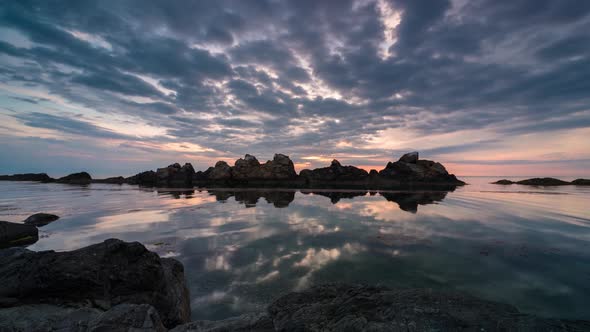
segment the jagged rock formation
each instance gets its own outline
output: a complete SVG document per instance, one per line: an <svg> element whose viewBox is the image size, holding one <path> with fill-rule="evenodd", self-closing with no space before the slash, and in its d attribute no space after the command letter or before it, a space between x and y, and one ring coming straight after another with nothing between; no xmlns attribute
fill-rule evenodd
<svg viewBox="0 0 590 332"><path fill-rule="evenodd" d="M85 172L80 172L78 173L74 173L60 178L56 180L56 182L61 183L69 184L82 185L90 184L92 180L92 179L89 173Z"/></svg>
<svg viewBox="0 0 590 332"><path fill-rule="evenodd" d="M319 168L312 170L305 169L300 172L300 177L304 179L306 184L312 186L327 185L325 184L338 185L352 183L357 184L361 184L367 180L369 175L367 171L353 166L342 166L338 160L333 160L329 167Z"/></svg>
<svg viewBox="0 0 590 332"><path fill-rule="evenodd" d="M5 221L0 221L0 248L4 248L16 246L28 245L34 243L38 241L38 230L35 226L31 225L16 223L9 222Z"/></svg>
<svg viewBox="0 0 590 332"><path fill-rule="evenodd" d="M194 183L192 183L195 172L193 166L189 163L185 163L182 167L177 163L176 163L164 168L158 168L156 172L156 185L160 187L192 187Z"/></svg>
<svg viewBox="0 0 590 332"><path fill-rule="evenodd" d="M0 303L5 307L48 304L61 307L66 306L72 308L91 308L104 311L119 304L149 304L156 309L165 326L170 328L189 321L190 317L190 303L184 277L184 268L178 261L168 258L161 258L137 242L129 243L118 240L113 239L70 252L55 252L51 251L35 252L19 248L14 248L0 251Z"/></svg>
<svg viewBox="0 0 590 332"><path fill-rule="evenodd" d="M125 179L126 183L135 185L146 186L155 186L156 184L156 174L154 171L150 170L148 171L142 172L135 175L127 178Z"/></svg>
<svg viewBox="0 0 590 332"><path fill-rule="evenodd" d="M412 152L402 156L397 162L389 162L383 170L379 171L379 176L385 180L396 181L401 184L422 183L460 185L465 183L456 178L454 174L449 174L443 165L437 162L426 160L419 160L418 156L418 152Z"/></svg>
<svg viewBox="0 0 590 332"><path fill-rule="evenodd" d="M492 184L506 185L517 184L521 185L538 186L551 186L574 185L590 185L590 179L577 179L571 182L564 181L559 179L546 177L547 178L534 178L518 181L512 181L507 179L503 179L493 182Z"/></svg>

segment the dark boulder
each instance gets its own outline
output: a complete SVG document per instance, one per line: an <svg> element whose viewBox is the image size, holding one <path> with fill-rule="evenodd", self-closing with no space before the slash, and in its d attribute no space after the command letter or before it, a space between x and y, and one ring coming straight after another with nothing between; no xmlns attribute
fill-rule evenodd
<svg viewBox="0 0 590 332"><path fill-rule="evenodd" d="M0 175L0 181L26 181L47 182L53 182L54 180L45 173L26 173L24 174L4 175Z"/></svg>
<svg viewBox="0 0 590 332"><path fill-rule="evenodd" d="M192 187L193 178L195 173L193 166L189 163L185 163L182 167L177 162L164 168L158 168L156 174L157 181L156 185L160 187L166 186L169 187Z"/></svg>
<svg viewBox="0 0 590 332"><path fill-rule="evenodd" d="M41 227L59 219L59 216L51 214L45 213L37 213L30 216L26 219L24 220L24 224L38 226L36 227Z"/></svg>
<svg viewBox="0 0 590 332"><path fill-rule="evenodd" d="M383 170L378 172L381 179L395 181L401 184L439 184L462 185L465 183L456 178L454 174L449 174L445 167L440 163L428 160L419 160L417 151L403 156L396 162L389 162Z"/></svg>
<svg viewBox="0 0 590 332"><path fill-rule="evenodd" d="M117 176L119 177L111 177L103 179L93 179L92 182L95 183L117 184L122 184L126 182L125 178L121 176Z"/></svg>
<svg viewBox="0 0 590 332"><path fill-rule="evenodd" d="M510 185L516 183L510 180L504 179L502 179L494 182L492 182L492 184L505 185Z"/></svg>
<svg viewBox="0 0 590 332"><path fill-rule="evenodd" d="M245 157L237 160L231 170L232 179L236 181L267 180L287 180L296 178L297 174L295 171L293 163L288 156L281 154L275 154L272 161L270 160L263 164L262 164L253 156L247 153Z"/></svg>
<svg viewBox="0 0 590 332"><path fill-rule="evenodd" d="M20 246L32 244L38 241L38 230L35 226L17 223L13 223L5 221L0 221L0 248L4 248L16 246Z"/></svg>
<svg viewBox="0 0 590 332"><path fill-rule="evenodd" d="M148 187L155 186L156 184L156 174L155 172L150 170L151 171L147 171L139 173L133 176L129 177L125 179L125 182L129 184L144 186Z"/></svg>
<svg viewBox="0 0 590 332"><path fill-rule="evenodd" d="M516 184L524 185L539 186L554 186L569 185L570 183L565 181L554 178L550 178L546 177L548 178L534 178L518 181L517 180Z"/></svg>
<svg viewBox="0 0 590 332"><path fill-rule="evenodd" d="M61 183L70 184L83 185L90 184L92 180L92 179L89 173L85 172L78 172L80 173L76 173L70 174L61 178L57 179L56 182Z"/></svg>
<svg viewBox="0 0 590 332"><path fill-rule="evenodd" d="M368 172L354 166L342 166L339 161L334 159L331 163L329 167L319 168L312 170L302 170L299 175L306 180L308 184L319 184L331 182L336 183L354 182L363 183L368 177Z"/></svg>
<svg viewBox="0 0 590 332"><path fill-rule="evenodd" d="M10 307L43 303L73 307L90 307L105 310L119 304L150 304L157 310L165 326L170 328L186 322L190 319L190 306L187 287L185 283L183 266L178 261L168 258L161 258L137 242L129 243L113 239L70 252L55 252L51 251L35 252L22 249L18 250L13 249L0 251L0 303L10 303Z"/></svg>
<svg viewBox="0 0 590 332"><path fill-rule="evenodd" d="M575 185L584 186L590 186L590 179L584 179L580 178L582 179L577 179L571 182L571 184Z"/></svg>
<svg viewBox="0 0 590 332"><path fill-rule="evenodd" d="M232 168L224 161L218 161L213 168L208 169L206 172L208 172L207 176L208 180L217 181L227 181L231 179L232 177Z"/></svg>

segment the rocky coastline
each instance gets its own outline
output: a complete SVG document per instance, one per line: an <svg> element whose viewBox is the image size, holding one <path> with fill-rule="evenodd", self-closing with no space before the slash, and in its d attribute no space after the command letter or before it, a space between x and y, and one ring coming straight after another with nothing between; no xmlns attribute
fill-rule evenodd
<svg viewBox="0 0 590 332"><path fill-rule="evenodd" d="M586 186L590 186L590 179L584 179L580 178L570 182L554 178L546 177L544 178L534 178L517 181L507 180L509 179L502 179L491 183L493 184L504 185L509 185L516 184L520 185L537 186L562 186L567 185Z"/></svg>
<svg viewBox="0 0 590 332"><path fill-rule="evenodd" d="M358 188L362 189L427 188L451 189L466 184L454 175L449 173L441 163L419 159L418 152L412 152L402 156L398 161L390 162L380 171L374 170L369 171L349 165L343 165L337 160L333 160L329 166L315 169L304 169L298 175L291 159L283 154L275 154L272 160L260 163L255 156L248 154L236 161L232 167L226 161L219 161L213 166L204 171L196 171L189 162L182 165L175 163L166 167L145 171L126 178L121 176L104 179L94 179L86 172L75 173L58 179L53 179L44 173L36 174L20 174L0 176L0 180L52 182L71 184L103 183L140 185L146 187L177 188L208 187L252 187L311 188Z"/></svg>
<svg viewBox="0 0 590 332"><path fill-rule="evenodd" d="M425 289L393 289L379 286L336 284L317 285L299 292L291 292L278 296L265 310L218 321L190 321L190 299L182 264L171 258L161 258L137 242L130 243L114 239L69 252L42 251L36 252L21 248L0 249L0 331L141 331L174 332L193 331L395 331L583 331L590 329L590 321L577 321L541 318L520 312L510 305L483 300L466 294Z"/></svg>

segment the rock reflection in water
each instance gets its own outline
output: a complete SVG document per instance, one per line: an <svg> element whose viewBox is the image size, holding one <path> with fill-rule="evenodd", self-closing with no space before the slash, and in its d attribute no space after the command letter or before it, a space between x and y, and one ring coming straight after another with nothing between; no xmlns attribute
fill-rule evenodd
<svg viewBox="0 0 590 332"><path fill-rule="evenodd" d="M295 191L269 191L239 190L235 191L231 190L210 190L209 193L215 196L217 201L227 201L229 198L234 197L236 201L242 203L247 207L255 207L260 198L264 198L269 204L273 204L277 208L283 208L288 206L295 198Z"/></svg>

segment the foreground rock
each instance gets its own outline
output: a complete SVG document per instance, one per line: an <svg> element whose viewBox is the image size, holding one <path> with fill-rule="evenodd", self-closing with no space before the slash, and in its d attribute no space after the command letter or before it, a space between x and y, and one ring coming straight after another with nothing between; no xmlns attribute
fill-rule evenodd
<svg viewBox="0 0 590 332"><path fill-rule="evenodd" d="M16 246L22 246L32 244L38 241L38 230L35 226L31 225L16 223L9 222L5 221L0 221L0 248L6 248Z"/></svg>
<svg viewBox="0 0 590 332"><path fill-rule="evenodd" d="M43 213L37 213L30 216L26 219L24 220L24 224L40 227L44 226L50 223L59 219L59 216L53 214Z"/></svg>
<svg viewBox="0 0 590 332"><path fill-rule="evenodd" d="M35 306L43 304L80 309L88 308L105 311L119 304L147 304L153 306L161 318L164 325L170 328L189 321L190 315L190 306L187 287L185 283L183 266L176 260L168 258L161 258L156 254L149 251L138 242L128 243L119 240L111 239L104 242L69 252L55 252L51 251L35 252L24 249L9 249L0 251L0 304L13 308L19 306Z"/></svg>
<svg viewBox="0 0 590 332"><path fill-rule="evenodd" d="M428 160L420 160L418 157L418 152L412 152L402 156L397 162L389 162L383 170L379 171L379 176L384 182L391 181L396 182L403 186L406 185L410 186L414 184L429 184L434 185L438 184L445 185L464 185L465 183L457 179L455 175L449 174L445 167L440 163Z"/></svg>
<svg viewBox="0 0 590 332"><path fill-rule="evenodd" d="M266 313L246 315L222 321L197 321L177 327L173 332L194 331L367 331L539 331L586 331L590 329L590 322L544 319L521 313L515 308L509 305L487 301L459 293L438 292L427 289L392 289L358 285L330 284L313 287L305 291L286 294L275 301L269 306Z"/></svg>
<svg viewBox="0 0 590 332"><path fill-rule="evenodd" d="M24 174L4 175L0 175L0 181L26 181L47 182L53 182L54 180L45 173L26 173Z"/></svg>
<svg viewBox="0 0 590 332"><path fill-rule="evenodd" d="M564 181L556 178L544 177L546 178L534 178L518 181L513 181L505 179L499 180L495 182L492 182L492 184L506 185L517 184L521 185L540 186L552 186L575 185L590 185L590 179L577 179L571 182Z"/></svg>
<svg viewBox="0 0 590 332"><path fill-rule="evenodd" d="M83 185L90 184L92 180L92 179L89 173L85 172L78 172L80 173L76 173L70 174L61 178L60 178L55 181L59 183L70 184Z"/></svg>

